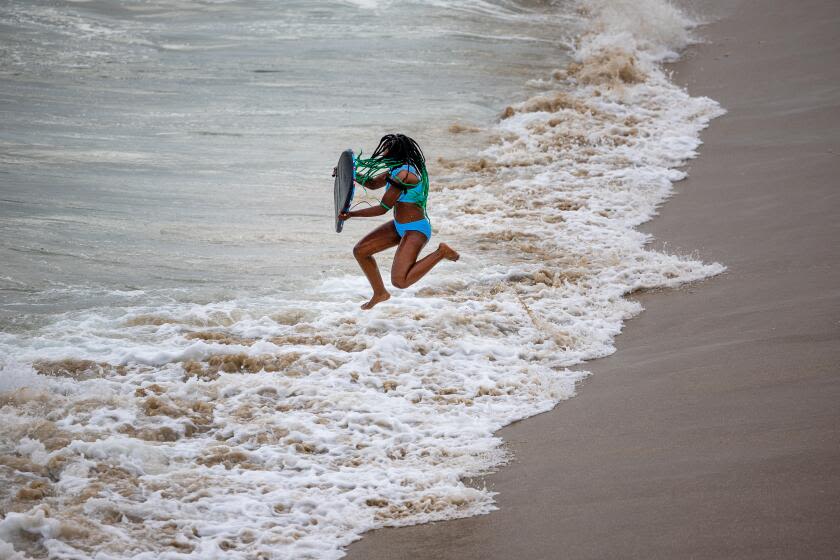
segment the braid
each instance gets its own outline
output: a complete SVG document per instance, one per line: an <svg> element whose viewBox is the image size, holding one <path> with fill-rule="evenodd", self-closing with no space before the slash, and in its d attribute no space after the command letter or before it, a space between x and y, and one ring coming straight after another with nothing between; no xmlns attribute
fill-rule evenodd
<svg viewBox="0 0 840 560"><path fill-rule="evenodd" d="M424 171L426 168L425 158L421 149L415 140L403 134L387 134L381 138L371 157L382 159L384 154L387 152L387 159L398 162L401 164L405 163L413 165L417 170Z"/></svg>

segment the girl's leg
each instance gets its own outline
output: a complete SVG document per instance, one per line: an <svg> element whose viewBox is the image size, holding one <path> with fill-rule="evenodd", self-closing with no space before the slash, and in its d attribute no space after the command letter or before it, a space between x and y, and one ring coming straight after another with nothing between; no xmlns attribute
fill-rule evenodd
<svg viewBox="0 0 840 560"><path fill-rule="evenodd" d="M437 264L444 259L455 261L459 259L459 254L446 244L442 242L437 249L420 260L416 260L419 253L428 240L424 234L417 231L407 231L402 239L395 255L391 273L391 281L394 286L400 288L406 288L415 283L426 274Z"/></svg>
<svg viewBox="0 0 840 560"><path fill-rule="evenodd" d="M353 249L353 253L374 291L372 298L362 305L362 309L369 309L378 303L389 299L390 295L385 288L377 265L372 255L399 244L400 238L392 222L388 222L376 228L359 241Z"/></svg>

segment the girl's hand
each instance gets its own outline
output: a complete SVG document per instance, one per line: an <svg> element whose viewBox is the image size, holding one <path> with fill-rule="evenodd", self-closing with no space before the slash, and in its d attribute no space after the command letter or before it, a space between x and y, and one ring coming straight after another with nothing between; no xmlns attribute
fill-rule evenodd
<svg viewBox="0 0 840 560"><path fill-rule="evenodd" d="M349 212L341 212L339 215L339 219L343 221L349 220L351 216Z"/></svg>

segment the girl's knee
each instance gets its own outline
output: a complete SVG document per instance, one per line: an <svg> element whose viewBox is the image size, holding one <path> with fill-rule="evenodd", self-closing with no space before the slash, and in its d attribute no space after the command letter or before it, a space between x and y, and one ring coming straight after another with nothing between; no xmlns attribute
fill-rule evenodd
<svg viewBox="0 0 840 560"><path fill-rule="evenodd" d="M357 243L353 249L353 254L355 258L360 259L369 256L369 254L361 243Z"/></svg>
<svg viewBox="0 0 840 560"><path fill-rule="evenodd" d="M393 286L400 289L404 289L410 286L410 284L406 279L405 275L396 274L392 272L391 277L391 282Z"/></svg>

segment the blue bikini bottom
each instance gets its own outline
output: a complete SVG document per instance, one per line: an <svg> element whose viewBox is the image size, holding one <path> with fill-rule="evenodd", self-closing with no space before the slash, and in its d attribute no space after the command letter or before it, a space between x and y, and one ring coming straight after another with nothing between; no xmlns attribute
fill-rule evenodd
<svg viewBox="0 0 840 560"><path fill-rule="evenodd" d="M430 221L426 218L411 222L404 223L393 221L396 230L400 237L403 237L407 231L418 231L424 234L427 238L427 240L431 238L432 231Z"/></svg>

